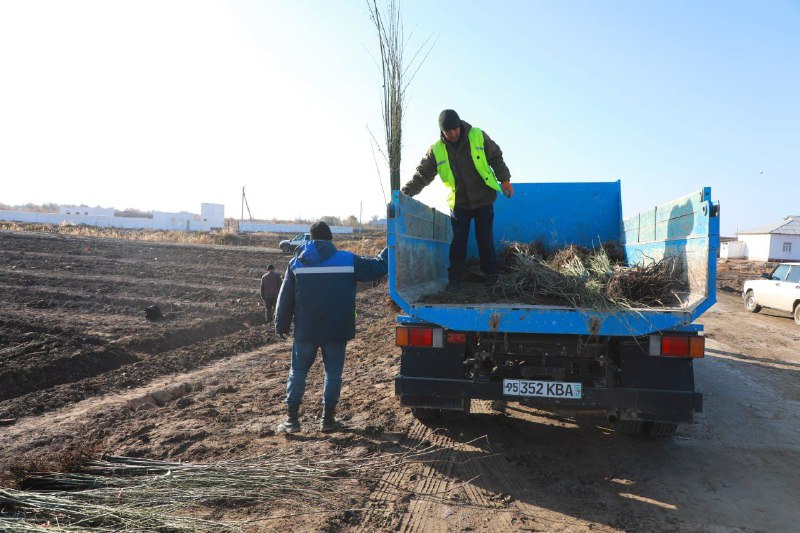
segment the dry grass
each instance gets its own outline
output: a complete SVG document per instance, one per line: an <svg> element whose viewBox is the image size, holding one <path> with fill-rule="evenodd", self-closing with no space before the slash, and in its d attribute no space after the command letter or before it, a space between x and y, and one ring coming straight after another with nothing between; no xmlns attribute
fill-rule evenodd
<svg viewBox="0 0 800 533"><path fill-rule="evenodd" d="M421 301L429 303L520 303L530 305L554 305L607 311L680 305L679 291L684 290L680 268L674 258L666 258L659 261L650 260L627 268L623 263L624 255L622 248L617 243L606 243L594 249L571 245L546 256L541 245L534 243L509 243L503 256L504 262L497 280L489 286L466 284L461 291L445 291L423 297Z"/></svg>
<svg viewBox="0 0 800 533"><path fill-rule="evenodd" d="M378 255L386 245L386 240L385 233L378 235L366 235L362 238L355 240L339 240L338 236L334 237L334 243L338 249L346 250L358 255L366 257L370 257Z"/></svg>
<svg viewBox="0 0 800 533"><path fill-rule="evenodd" d="M292 237L296 233L288 234L263 233L253 234L238 234L225 231L202 232L186 231L145 230L115 228L102 228L94 226L82 225L29 223L0 221L0 230L21 231L87 237L95 237L155 242L170 242L188 244L200 244L269 247L276 248L281 240ZM334 235L334 242L338 248L351 251L364 256L375 256L385 247L386 233L382 230L368 230L360 233Z"/></svg>

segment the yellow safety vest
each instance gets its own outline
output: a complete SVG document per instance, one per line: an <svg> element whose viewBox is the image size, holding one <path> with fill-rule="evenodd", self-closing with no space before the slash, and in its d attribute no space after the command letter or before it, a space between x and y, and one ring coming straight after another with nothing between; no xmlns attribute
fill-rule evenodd
<svg viewBox="0 0 800 533"><path fill-rule="evenodd" d="M472 127L468 134L468 139L470 146L471 154L475 167L487 186L499 192L501 191L501 187L496 177L485 156L484 145L484 137L482 131L478 128ZM447 149L443 141L440 138L432 147L432 151L436 160L437 166L437 172L443 182L449 188L448 203L450 209L454 209L455 203L456 187L454 174L450 165Z"/></svg>

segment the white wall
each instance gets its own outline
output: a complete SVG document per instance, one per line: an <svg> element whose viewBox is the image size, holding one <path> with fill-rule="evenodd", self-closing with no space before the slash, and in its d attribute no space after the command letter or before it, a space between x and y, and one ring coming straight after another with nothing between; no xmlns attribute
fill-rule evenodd
<svg viewBox="0 0 800 533"><path fill-rule="evenodd" d="M207 221L212 229L221 229L225 227L224 214L224 205L219 204L201 203L201 217L205 223Z"/></svg>
<svg viewBox="0 0 800 533"><path fill-rule="evenodd" d="M108 216L113 217L115 212L114 208L102 208L82 206L59 206L59 214L90 216Z"/></svg>
<svg viewBox="0 0 800 533"><path fill-rule="evenodd" d="M754 261L768 261L770 252L770 234L755 234L753 235L738 235L738 240L746 243L747 251L747 259Z"/></svg>
<svg viewBox="0 0 800 533"><path fill-rule="evenodd" d="M239 231L243 233L252 232L292 233L308 232L310 227L308 224L281 224L244 221L239 221ZM353 233L353 227L347 226L331 226L331 232L337 234L348 234Z"/></svg>
<svg viewBox="0 0 800 533"><path fill-rule="evenodd" d="M795 261L800 260L800 235L788 235L772 234L771 239L769 253L769 258L778 261ZM783 252L783 246L786 242L791 243L791 252Z"/></svg>
<svg viewBox="0 0 800 533"><path fill-rule="evenodd" d="M63 208L64 213L45 213L10 210L0 210L0 220L33 223L80 225L86 225L100 227L111 227L129 229L145 229L191 231L205 231L224 226L224 207L217 204L204 204L222 208L222 223L218 220L206 219L200 215L184 212L177 213L153 212L153 218L117 217L113 215L114 210L110 208L111 216L94 214L85 215L65 214L72 208ZM215 208L215 215L220 215L219 211ZM86 212L86 208L83 209L82 213Z"/></svg>
<svg viewBox="0 0 800 533"><path fill-rule="evenodd" d="M743 241L729 241L721 243L720 257L724 259L741 259L747 257L747 243Z"/></svg>

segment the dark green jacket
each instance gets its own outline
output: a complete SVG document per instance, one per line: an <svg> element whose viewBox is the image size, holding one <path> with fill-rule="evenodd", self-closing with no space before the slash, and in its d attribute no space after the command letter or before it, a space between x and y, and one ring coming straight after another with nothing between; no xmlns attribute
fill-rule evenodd
<svg viewBox="0 0 800 533"><path fill-rule="evenodd" d="M473 209L493 204L497 196L497 192L487 186L476 169L473 162L467 136L472 126L466 122L461 120L461 137L457 143L450 143L441 135L448 152L448 156L455 179L456 185L455 208ZM412 179L402 188L402 192L410 196L415 196L426 186L431 183L437 174L437 163L431 146L418 166ZM492 167L499 182L509 181L510 177L510 172L504 161L500 147L483 131L485 152L488 163Z"/></svg>

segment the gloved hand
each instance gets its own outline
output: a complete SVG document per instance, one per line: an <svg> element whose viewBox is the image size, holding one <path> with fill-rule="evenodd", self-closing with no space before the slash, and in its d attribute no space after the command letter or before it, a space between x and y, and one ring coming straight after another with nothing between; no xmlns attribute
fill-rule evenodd
<svg viewBox="0 0 800 533"><path fill-rule="evenodd" d="M514 190L513 186L510 181L505 181L501 183L501 187L503 192L506 197L510 198L514 195Z"/></svg>

